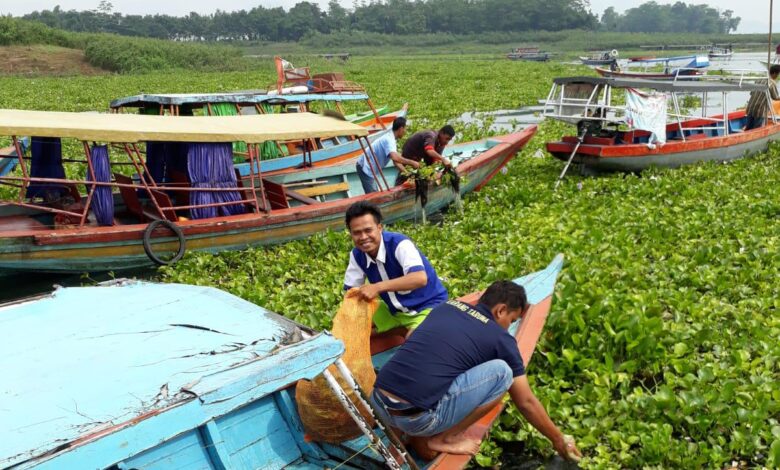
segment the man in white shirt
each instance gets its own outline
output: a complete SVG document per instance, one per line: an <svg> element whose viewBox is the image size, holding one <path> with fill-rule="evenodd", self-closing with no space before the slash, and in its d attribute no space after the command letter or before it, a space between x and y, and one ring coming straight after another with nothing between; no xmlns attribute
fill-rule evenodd
<svg viewBox="0 0 780 470"><path fill-rule="evenodd" d="M379 177L379 169L383 169L389 160L392 160L400 172L405 164L418 169L419 163L413 160L404 158L397 150L397 139L403 138L406 132L406 119L403 117L398 117L393 122L391 133L387 133L383 136L370 144L374 155L361 155L356 164L357 169L357 173L361 181L365 194L378 191L378 187L375 177Z"/></svg>

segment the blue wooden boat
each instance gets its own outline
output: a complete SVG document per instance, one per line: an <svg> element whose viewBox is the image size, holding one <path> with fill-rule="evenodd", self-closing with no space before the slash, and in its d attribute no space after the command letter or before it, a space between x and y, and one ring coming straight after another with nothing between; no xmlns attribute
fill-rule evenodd
<svg viewBox="0 0 780 470"><path fill-rule="evenodd" d="M120 280L94 287L60 288L52 293L0 306L0 325L9 334L0 345L0 363L5 380L0 383L0 436L0 467L18 469L54 469L151 470L162 469L382 469L388 465L365 436L335 445L307 441L296 407L294 388L297 380L314 378L338 361L344 350L343 344L326 333L308 336L293 322L230 294L208 287ZM560 255L545 270L514 280L525 287L532 307L526 317L511 327L526 363L530 360L551 305L552 295L563 260ZM420 469L463 469L470 459L465 456L440 455L431 461L410 458ZM377 369L387 362L399 341L386 336L376 339L374 362ZM500 411L499 407L468 431L483 436ZM389 448L388 437L377 427L370 433ZM412 468L402 461L398 468Z"/></svg>

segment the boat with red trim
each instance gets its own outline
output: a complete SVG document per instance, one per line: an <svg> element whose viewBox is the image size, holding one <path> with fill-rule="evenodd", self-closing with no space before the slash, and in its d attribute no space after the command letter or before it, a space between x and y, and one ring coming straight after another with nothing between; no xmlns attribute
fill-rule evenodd
<svg viewBox="0 0 780 470"><path fill-rule="evenodd" d="M555 158L580 165L586 170L637 172L652 166L673 167L705 161L727 161L765 150L770 141L780 139L780 123L777 118L779 109L772 104L766 83L767 75L733 77L709 77L705 80L691 81L659 81L639 79L576 77L556 78L544 106L543 116L577 125L577 135L564 136L562 140L547 143L547 149ZM750 92L765 93L768 101L768 125L745 131L746 118L744 110L729 111L729 94ZM657 114L640 114L646 110L632 109L624 104L615 104L615 92L642 95L659 98L663 109L656 109ZM694 115L681 107L682 95L698 95L701 99L701 112ZM720 94L721 113L708 115L707 97ZM647 127L655 119L655 127Z"/></svg>

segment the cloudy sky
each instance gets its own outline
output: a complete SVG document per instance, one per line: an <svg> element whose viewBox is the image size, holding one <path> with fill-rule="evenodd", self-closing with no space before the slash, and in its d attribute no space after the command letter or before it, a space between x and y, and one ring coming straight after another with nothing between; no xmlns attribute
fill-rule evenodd
<svg viewBox="0 0 780 470"><path fill-rule="evenodd" d="M247 9L259 4L266 6L282 6L288 8L300 0L221 0L217 2L209 2L186 0L112 0L115 10L126 14L138 14L159 13L179 16L195 11L202 14L211 13L218 8L224 11ZM707 1L693 0L682 0L688 3L705 3L720 9L732 9L742 20L738 33L763 32L769 28L767 23L769 0L711 0ZM74 9L79 10L95 8L100 0L0 0L0 14L22 15L36 10L51 9L57 4L64 10ZM614 5L619 12L645 2L645 0L590 0L593 12L600 16L604 9ZM339 0L346 7L352 7L352 0ZM311 0L325 6L328 0ZM673 0L656 0L660 3L673 3ZM775 25L780 15L774 14ZM780 30L780 23L773 29ZM780 1L775 10L780 10Z"/></svg>

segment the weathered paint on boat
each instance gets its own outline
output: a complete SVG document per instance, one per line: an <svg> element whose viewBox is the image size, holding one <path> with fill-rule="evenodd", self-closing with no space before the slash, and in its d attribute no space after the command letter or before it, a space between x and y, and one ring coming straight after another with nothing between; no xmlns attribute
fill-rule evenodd
<svg viewBox="0 0 780 470"><path fill-rule="evenodd" d="M353 173L348 196L362 195L325 201L317 204L297 206L273 211L267 214L247 214L199 220L178 221L177 225L186 237L188 250L212 252L243 249L250 246L268 245L305 237L320 231L342 229L345 209L357 200L368 200L379 205L388 222L413 218L420 213L415 202L415 186L409 182L385 191L363 195ZM89 272L117 270L148 266L150 262L143 249L142 239L146 224L56 229L40 224L39 228L28 226L0 231L0 273L27 272ZM490 148L458 165L457 172L468 180L461 186L461 194L480 189L524 146L536 132L536 126L532 126L518 133L486 139L485 144ZM453 201L454 197L452 190L441 185L431 185L426 213L438 211ZM279 175L279 178L301 178L337 171L337 167L323 167ZM174 250L179 246L175 238L161 238L159 244L155 238L155 251ZM354 162L341 164L342 177L355 171ZM449 149L451 159L458 160L453 153L475 144L463 144ZM27 209L9 208L5 214L26 214ZM388 179L392 185L392 172L388 172Z"/></svg>
<svg viewBox="0 0 780 470"><path fill-rule="evenodd" d="M307 442L294 399L294 384L301 379L312 379L343 355L344 344L324 333L302 341L296 332L296 324L260 307L213 288L121 280L97 287L59 288L55 293L0 306L0 325L15 333L0 345L0 364L8 380L0 384L5 406L0 407L0 466L18 469L55 469L72 468L153 470L175 468L223 469L241 468L294 469L346 468L373 469L387 468L364 436L336 445ZM546 269L514 280L525 288L532 307L524 318L510 326L526 365L530 360L551 306L552 295L563 260L559 254ZM403 339L398 333L373 336L371 345L375 368L383 366ZM422 469L464 469L470 457L442 454L430 463L417 459ZM467 431L481 440L503 407L498 406ZM476 302L479 292L460 298L468 302ZM36 364L36 374L30 375L30 364Z"/></svg>
<svg viewBox="0 0 780 470"><path fill-rule="evenodd" d="M338 465L315 444L304 443L302 427L295 408L293 387L299 379L312 379L339 358L344 350L343 343L324 333L303 341L295 335L295 323L234 296L212 288L182 285L123 281L109 286L59 289L52 294L0 308L0 323L9 334L0 345L0 365L6 379L0 383L3 405L0 409L0 467L19 469L144 469L192 468L209 469L254 468L320 468Z"/></svg>
<svg viewBox="0 0 780 470"><path fill-rule="evenodd" d="M637 172L652 166L674 168L693 163L713 161L721 162L738 159L748 155L766 150L769 142L780 139L780 123L770 124L760 128L747 131L738 131L744 120L744 110L728 114L732 132L725 137L719 129L720 135L706 136L700 131L696 131L695 127L709 124L704 120L693 120L684 122L683 127L686 132L686 140L669 140L663 145L658 145L650 149L646 143L622 144L604 144L587 138L577 151L573 161L595 171L614 171ZM563 161L567 161L576 145L576 137L564 137L563 141L547 143L547 150L555 157ZM649 133L637 131L632 135L646 137ZM667 129L671 131L677 128L677 124L670 124ZM720 119L722 115L714 117Z"/></svg>

